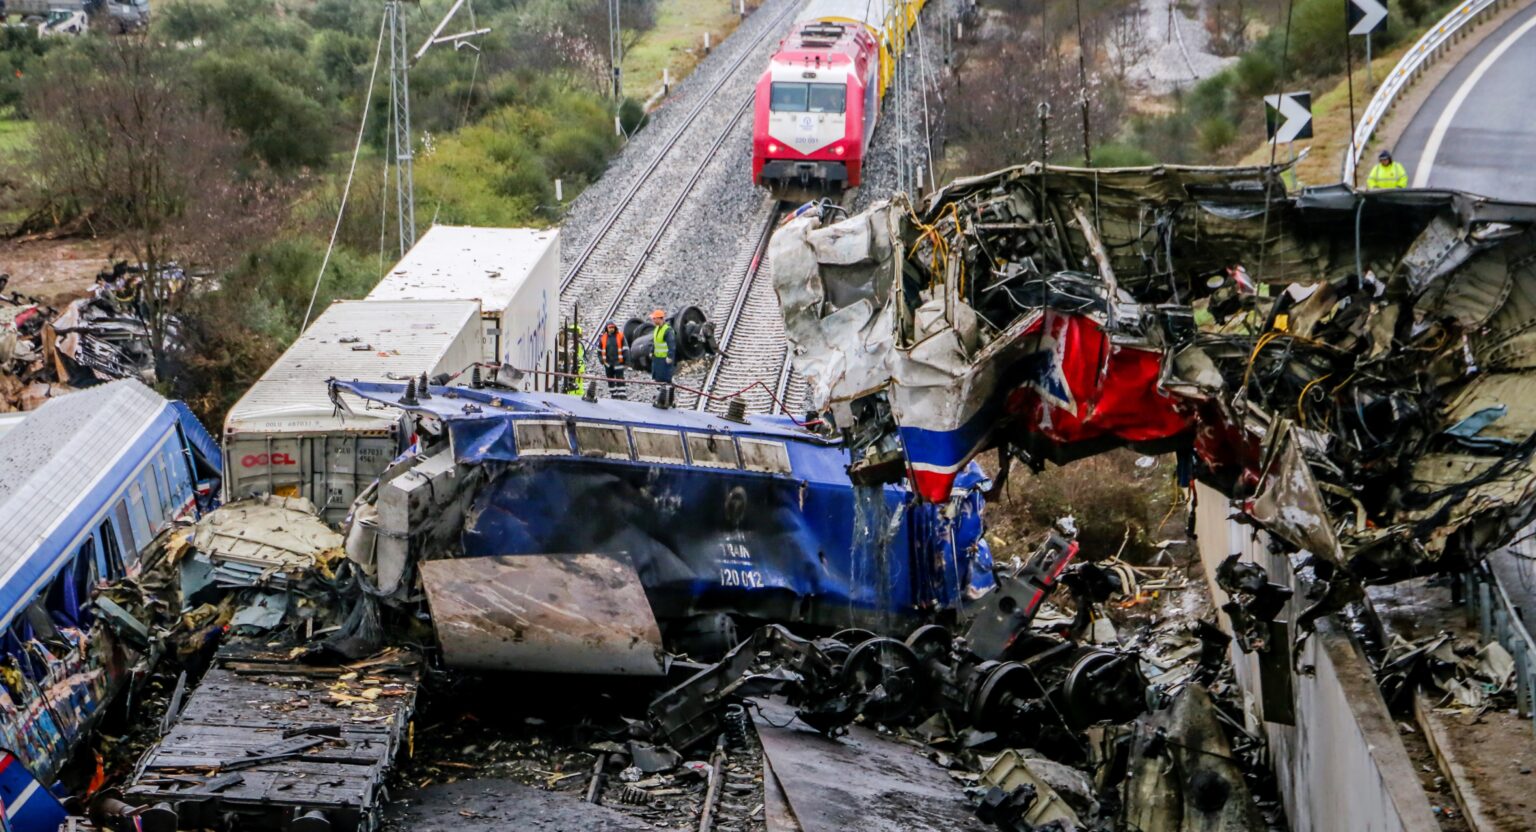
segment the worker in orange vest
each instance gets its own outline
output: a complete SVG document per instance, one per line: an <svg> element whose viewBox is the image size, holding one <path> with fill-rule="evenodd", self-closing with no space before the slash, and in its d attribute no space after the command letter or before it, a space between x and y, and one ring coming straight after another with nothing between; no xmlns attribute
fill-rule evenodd
<svg viewBox="0 0 1536 832"><path fill-rule="evenodd" d="M625 345L624 336L614 321L610 321L605 326L599 338L599 354L606 376L611 398L619 400L628 399L623 380L625 373Z"/></svg>

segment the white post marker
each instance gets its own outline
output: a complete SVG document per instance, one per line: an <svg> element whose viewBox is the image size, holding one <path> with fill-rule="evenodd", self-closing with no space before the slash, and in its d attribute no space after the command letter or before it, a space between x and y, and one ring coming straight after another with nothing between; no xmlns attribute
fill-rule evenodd
<svg viewBox="0 0 1536 832"><path fill-rule="evenodd" d="M563 184L562 179L556 178L554 182L556 199L558 203L563 203Z"/></svg>

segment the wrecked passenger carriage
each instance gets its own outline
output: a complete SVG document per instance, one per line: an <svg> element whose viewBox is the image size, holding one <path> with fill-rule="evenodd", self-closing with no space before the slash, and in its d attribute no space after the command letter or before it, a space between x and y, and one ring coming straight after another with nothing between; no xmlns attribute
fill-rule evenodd
<svg viewBox="0 0 1536 832"><path fill-rule="evenodd" d="M1180 453L1182 470L1245 502L1245 513L1289 545L1365 580L1389 580L1457 565L1506 541L1532 519L1536 414L1522 406L1536 327L1536 206L1502 203L1445 191L1354 192L1341 185L1286 194L1278 167L1083 170L1030 165L954 182L917 211L899 199L825 228L809 217L788 223L771 242L774 273L798 369L808 378L811 404L829 411L862 458L855 475L872 481L907 475L924 497L943 497L955 472L981 450L996 447L1032 466L1065 462L1121 445ZM1350 584L1319 575L1337 607Z"/></svg>
<svg viewBox="0 0 1536 832"><path fill-rule="evenodd" d="M214 504L221 457L214 441L181 402L169 402L135 380L123 380L53 399L0 439L0 617L0 746L11 751L42 783L52 783L78 744L105 713L108 701L159 656L141 622L103 587L139 576L142 558L174 523L197 517Z"/></svg>
<svg viewBox="0 0 1536 832"><path fill-rule="evenodd" d="M783 417L757 416L738 423L711 414L555 394L333 381L333 399L350 393L374 405L413 413L422 453L399 459L356 505L347 550L384 595L406 596L415 584L414 565L419 565L447 660L458 666L575 672L660 674L666 666L662 648L716 657L735 644L735 619L904 631L921 619L952 619L964 603L992 587L991 560L979 517L985 480L976 468L962 472L942 505L919 504L904 487L853 487L846 473L847 451Z"/></svg>

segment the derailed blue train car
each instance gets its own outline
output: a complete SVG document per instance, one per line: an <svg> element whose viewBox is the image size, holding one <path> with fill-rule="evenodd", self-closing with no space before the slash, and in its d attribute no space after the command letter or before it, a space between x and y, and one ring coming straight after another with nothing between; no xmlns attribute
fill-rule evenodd
<svg viewBox="0 0 1536 832"><path fill-rule="evenodd" d="M219 454L216 443L183 404L166 400L138 381L122 380L52 399L0 438L0 747L16 756L0 754L0 770L18 761L17 772L0 773L0 793L23 781L14 779L23 766L43 782L51 782L103 712L105 704L128 682L147 645L126 643L106 625L94 601L99 587L140 574L142 557L161 533L179 521L193 520L211 505L218 488ZM10 816L17 829L54 829L45 820L25 824ZM39 813L46 801L28 803Z"/></svg>
<svg viewBox="0 0 1536 832"><path fill-rule="evenodd" d="M700 627L721 614L754 621L802 622L829 628L901 629L916 620L950 615L993 587L990 553L982 534L981 508L986 480L978 468L968 469L944 504L921 503L903 486L854 487L847 476L848 453L785 417L754 415L739 423L712 414L607 400L590 402L568 395L434 387L412 398L403 385L333 382L333 390L356 394L376 406L400 407L415 413L422 454L415 478L388 474L383 488L422 490L414 483L446 468L420 462L443 452L452 455L456 483L477 483L449 509L441 483L431 489L443 513L458 518L454 534L436 534L444 549L415 553L427 561L447 553L469 558L561 554L621 554L632 565L656 618L669 633ZM432 538L418 525L402 528L379 516L380 543L406 536ZM375 508L399 503L380 491Z"/></svg>

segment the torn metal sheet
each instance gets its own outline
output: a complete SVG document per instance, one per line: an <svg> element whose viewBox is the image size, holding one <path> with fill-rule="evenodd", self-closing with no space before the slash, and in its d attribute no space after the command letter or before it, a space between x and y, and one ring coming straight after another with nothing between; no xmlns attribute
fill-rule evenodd
<svg viewBox="0 0 1536 832"><path fill-rule="evenodd" d="M1388 581L1458 566L1498 547L1536 516L1536 408L1525 375L1536 361L1536 207L1438 191L1356 192L1338 186L1287 194L1274 167L1088 170L1029 165L956 181L917 207L898 197L835 225L809 214L785 224L769 246L797 367L808 379L811 406L834 419L848 448L880 450L880 465L853 463L870 482L890 479L892 449L918 494L941 499L959 468L983 449L998 448L1036 468L1123 446L1181 453L1186 474L1218 488L1284 545L1344 569L1352 582ZM849 327L840 297L859 298L858 326ZM832 236L840 242L834 259L819 242ZM1342 592L1318 608L1336 609Z"/></svg>
<svg viewBox="0 0 1536 832"><path fill-rule="evenodd" d="M1081 824L1079 815L1036 768L1051 772L1055 779L1065 778L1075 781L1076 792L1092 800L1092 783L1087 776L1076 770L1040 757L1027 758L1017 750L1008 749L994 759L982 776L982 782L1010 793L1021 786L1027 786L1034 791L1034 801L1022 818L1026 823L1037 825L1059 821L1073 828ZM1090 816L1097 812L1097 802L1093 801Z"/></svg>
<svg viewBox="0 0 1536 832"><path fill-rule="evenodd" d="M1128 778L1124 785L1124 827L1149 832L1245 832L1265 827L1217 717L1210 694L1199 685L1187 687L1169 709L1138 720L1132 744Z"/></svg>
<svg viewBox="0 0 1536 832"><path fill-rule="evenodd" d="M861 726L852 726L848 735L835 741L796 720L794 708L772 700L755 700L754 719L768 765L778 780L797 823L804 832L842 832L851 828L879 832L984 832L988 827L976 818L962 788L940 768L908 747Z"/></svg>
<svg viewBox="0 0 1536 832"><path fill-rule="evenodd" d="M467 669L654 676L664 675L667 663L659 626L634 567L627 556L586 554L483 557L428 561L419 565L433 620L447 665Z"/></svg>

